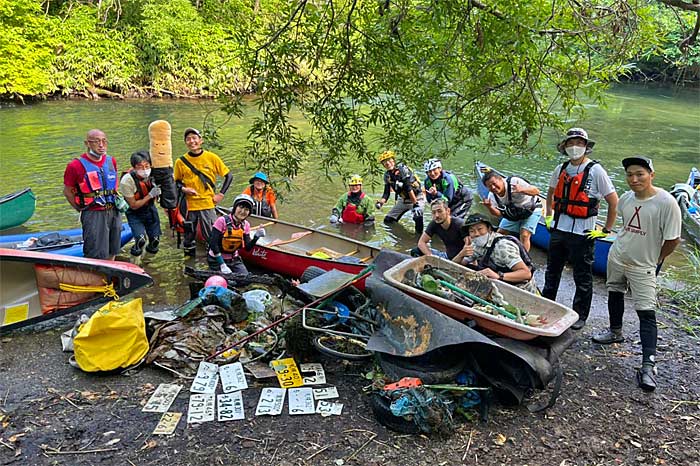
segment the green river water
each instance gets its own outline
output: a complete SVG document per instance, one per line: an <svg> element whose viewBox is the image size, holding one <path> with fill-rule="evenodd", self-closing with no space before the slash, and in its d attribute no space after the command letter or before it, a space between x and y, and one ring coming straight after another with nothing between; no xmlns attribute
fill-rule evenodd
<svg viewBox="0 0 700 466"><path fill-rule="evenodd" d="M173 153L175 158L186 151L181 134L187 126L200 127L207 113L216 110L216 103L181 100L139 100L132 101L54 101L0 108L0 125L3 141L0 151L0 196L30 186L38 197L35 216L19 228L2 233L40 232L51 229L79 228L78 214L71 209L62 194L62 177L66 163L84 150L83 142L87 129L100 128L108 135L109 153L115 156L120 170L128 168L128 158L133 151L148 147L147 125L155 119L167 119L173 127ZM700 92L693 90L624 85L611 90L607 108L591 107L584 121L571 121L569 126L583 126L597 143L594 156L608 170L620 194L626 190L620 159L643 153L653 158L656 170L656 185L668 189L673 183L685 181L691 167L700 165ZM310 162L294 182L295 190L284 194L284 200L278 207L281 219L349 235L378 246L405 250L415 245L411 222L407 219L402 222L405 227L387 228L380 223L387 208L379 213L377 227L370 230L341 230L328 224L329 211L345 188L338 176L328 180ZM552 170L559 160L553 148L561 136L550 131L543 136L552 154L549 159L508 157L494 153L476 153L464 151L442 164L474 187L473 165L475 160L482 160L506 172L521 174L544 190ZM156 286L140 293L149 304L178 304L188 297L186 281L182 274L184 259L167 230L167 220L161 215L165 238L157 256L146 255L141 264L154 278ZM234 184L223 203L228 207L235 195L243 189L255 167L244 169L244 146L250 119L233 120L220 131L220 140L226 147L216 151L234 173ZM366 190L374 197L381 195L381 186L365 178ZM685 243L669 262L678 262L689 246ZM201 257L186 264L206 268ZM120 257L128 261L128 251Z"/></svg>

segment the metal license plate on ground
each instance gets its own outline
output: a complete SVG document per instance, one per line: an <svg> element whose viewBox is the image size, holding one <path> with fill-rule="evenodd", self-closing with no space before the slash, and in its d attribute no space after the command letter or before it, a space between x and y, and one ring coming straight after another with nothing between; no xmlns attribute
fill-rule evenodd
<svg viewBox="0 0 700 466"><path fill-rule="evenodd" d="M217 395L217 405L218 421L241 420L245 419L243 400L241 391L237 391L232 393Z"/></svg>
<svg viewBox="0 0 700 466"><path fill-rule="evenodd" d="M326 383L325 372L321 364L317 363L303 363L298 366L302 374L303 383L305 386L312 385L321 385Z"/></svg>
<svg viewBox="0 0 700 466"><path fill-rule="evenodd" d="M279 388L264 388L261 393L261 395L257 405L255 414L256 416L267 415L277 415L281 414L283 407L286 391L285 389Z"/></svg>
<svg viewBox="0 0 700 466"><path fill-rule="evenodd" d="M199 366L196 376L191 385L190 392L195 393L204 393L211 394L215 393L218 382L218 365L202 361Z"/></svg>
<svg viewBox="0 0 700 466"><path fill-rule="evenodd" d="M151 396L142 410L144 412L156 412L163 413L167 412L170 407L182 388L182 385L170 384L160 384Z"/></svg>
<svg viewBox="0 0 700 466"><path fill-rule="evenodd" d="M338 398L338 394L337 387L333 386L328 387L313 389L313 395L316 400L320 400Z"/></svg>
<svg viewBox="0 0 700 466"><path fill-rule="evenodd" d="M173 434L176 429L179 422L182 416L182 413L176 412L165 412L159 422L153 431L153 435L169 435Z"/></svg>
<svg viewBox="0 0 700 466"><path fill-rule="evenodd" d="M300 387L304 384L299 370L293 358L286 358L279 360L274 360L269 363L276 373L279 383L282 388L289 388Z"/></svg>
<svg viewBox="0 0 700 466"><path fill-rule="evenodd" d="M190 397L187 419L187 423L199 423L212 421L214 420L215 398L215 394L192 394Z"/></svg>
<svg viewBox="0 0 700 466"><path fill-rule="evenodd" d="M315 412L313 394L313 389L305 387L300 388L293 388L288 390L289 394L289 415L310 414L314 414Z"/></svg>
<svg viewBox="0 0 700 466"><path fill-rule="evenodd" d="M223 391L226 393L234 392L248 388L247 380L244 373L242 364L239 362L235 362L235 363L224 365L219 368L219 372Z"/></svg>
<svg viewBox="0 0 700 466"><path fill-rule="evenodd" d="M316 408L316 413L321 415L322 417L326 417L332 415L341 415L343 407L342 403L320 400Z"/></svg>

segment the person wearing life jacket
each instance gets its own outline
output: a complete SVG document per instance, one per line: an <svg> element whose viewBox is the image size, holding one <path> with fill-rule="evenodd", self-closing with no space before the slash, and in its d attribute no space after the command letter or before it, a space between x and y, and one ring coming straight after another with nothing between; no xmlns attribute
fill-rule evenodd
<svg viewBox="0 0 700 466"><path fill-rule="evenodd" d="M384 218L384 223L388 225L397 222L405 213L410 211L415 225L416 234L420 235L423 231L423 211L425 199L420 181L409 167L402 163L397 163L395 152L388 150L379 155L378 160L386 170L384 177L384 190L381 199L375 203L375 207L378 211L388 201L391 191L395 192L396 203Z"/></svg>
<svg viewBox="0 0 700 466"><path fill-rule="evenodd" d="M350 190L342 195L333 209L329 220L332 224L338 222L354 224L370 223L374 221L373 215L374 211L371 200L362 190L363 181L360 175L356 174L351 176L348 182L348 189Z"/></svg>
<svg viewBox="0 0 700 466"><path fill-rule="evenodd" d="M460 218L465 218L469 211L473 201L473 197L470 189L459 180L457 176L450 171L444 170L440 159L430 159L424 163L424 170L427 176L424 181L424 185L426 200L429 203L438 198L443 198L447 200L452 216Z"/></svg>
<svg viewBox="0 0 700 466"><path fill-rule="evenodd" d="M541 215L541 203L539 199L539 189L522 178L515 176L503 177L493 169L483 176L482 181L489 191L488 197L481 202L494 216L501 217L498 232L502 234L518 235L526 250L529 251L531 246L530 239L535 232Z"/></svg>
<svg viewBox="0 0 700 466"><path fill-rule="evenodd" d="M243 194L250 195L254 202L254 205L251 214L270 218L278 219L278 212L276 206L276 195L269 185L269 181L267 176L264 172L258 171L249 180L249 186L244 189Z"/></svg>
<svg viewBox="0 0 700 466"><path fill-rule="evenodd" d="M493 226L485 217L479 214L473 214L466 219L462 228L464 239L464 245L462 249L452 260L457 263L474 269L488 278L500 280L535 294L540 294L534 279L535 267L529 254L518 239L509 235L503 235L493 231Z"/></svg>
<svg viewBox="0 0 700 466"><path fill-rule="evenodd" d="M87 151L67 164L64 174L64 187L63 194L71 206L80 213L83 237L83 256L89 258L113 260L121 248L121 215L115 205L119 181L116 160L107 154L107 138L104 132L98 129L93 129L88 132L84 143L87 147Z"/></svg>
<svg viewBox="0 0 700 466"><path fill-rule="evenodd" d="M235 199L230 213L217 218L213 225L207 257L207 261L211 270L217 270L224 274L234 273L239 274L248 274L247 269L237 251L243 247L247 250L251 250L260 238L266 235L264 228L258 228L251 236L251 227L247 219L254 205L253 199L248 194L240 194Z"/></svg>
<svg viewBox="0 0 700 466"><path fill-rule="evenodd" d="M126 216L134 237L134 244L129 252L134 256L141 256L144 247L151 254L157 253L161 234L160 221L155 201L161 193L160 187L155 184L152 174L150 153L146 151L140 151L132 154L130 158L131 169L121 177L119 190L129 206Z"/></svg>
<svg viewBox="0 0 700 466"><path fill-rule="evenodd" d="M571 308L578 313L579 318L572 328L576 330L581 329L589 316L593 293L592 266L594 259L595 238L605 236L612 230L617 212L618 197L610 178L599 162L589 159L596 141L589 139L586 131L580 128L571 128L557 147L560 154L568 156L568 161L558 165L551 176L547 195L545 223L550 231L550 238L543 296L554 301L557 295L563 269L567 261L571 262L576 289ZM608 207L604 228L601 232L595 231L600 199L605 199Z"/></svg>

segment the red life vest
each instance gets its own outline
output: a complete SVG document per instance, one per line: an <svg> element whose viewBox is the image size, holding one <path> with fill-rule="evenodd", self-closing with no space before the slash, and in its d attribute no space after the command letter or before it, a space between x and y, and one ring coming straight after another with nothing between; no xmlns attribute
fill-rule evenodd
<svg viewBox="0 0 700 466"><path fill-rule="evenodd" d="M341 217L344 223L350 223L359 224L365 222L365 215L358 213L357 209L358 205L350 201L349 195L348 198L348 202L344 208ZM361 201L365 196L365 192L362 192L359 199Z"/></svg>
<svg viewBox="0 0 700 466"><path fill-rule="evenodd" d="M118 186L118 178L111 156L105 155L105 159L101 167L81 156L78 159L85 169L85 175L76 188L75 202L83 209L93 207L93 205L103 207L109 204L114 204Z"/></svg>
<svg viewBox="0 0 700 466"><path fill-rule="evenodd" d="M568 175L565 170L569 162L565 162L561 168L558 182L555 188L553 198L553 210L557 215L563 213L574 218L588 218L598 215L598 210L599 200L594 197L590 197L586 194L585 189L591 168L599 162L596 161L590 161L582 172L574 176Z"/></svg>
<svg viewBox="0 0 700 466"><path fill-rule="evenodd" d="M140 200L145 198L149 193L153 187L153 183L150 177L143 181L136 173L134 169L130 169L128 173L129 173L132 178L134 182L136 187L136 191L134 195L134 200ZM154 199L150 199L148 205L153 203Z"/></svg>

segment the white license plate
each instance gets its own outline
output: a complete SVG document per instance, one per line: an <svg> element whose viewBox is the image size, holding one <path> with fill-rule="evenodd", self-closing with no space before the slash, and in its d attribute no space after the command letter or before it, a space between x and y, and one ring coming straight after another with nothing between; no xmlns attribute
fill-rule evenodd
<svg viewBox="0 0 700 466"><path fill-rule="evenodd" d="M183 413L169 412L164 413L159 422L153 431L153 435L169 435L173 434L176 429L179 422Z"/></svg>
<svg viewBox="0 0 700 466"><path fill-rule="evenodd" d="M142 410L144 412L154 412L163 413L167 412L170 407L182 388L182 385L170 384L160 384L151 396Z"/></svg>
<svg viewBox="0 0 700 466"><path fill-rule="evenodd" d="M338 392L336 386L326 387L322 388L314 389L313 390L314 399L319 400L338 398Z"/></svg>
<svg viewBox="0 0 700 466"><path fill-rule="evenodd" d="M317 363L304 363L299 365L299 368L302 374L303 382L304 385L321 385L326 383L325 372L321 364Z"/></svg>
<svg viewBox="0 0 700 466"><path fill-rule="evenodd" d="M236 391L236 392L219 395L217 397L217 405L218 421L241 420L245 419L243 400L241 391Z"/></svg>
<svg viewBox="0 0 700 466"><path fill-rule="evenodd" d="M304 387L302 388L293 388L288 390L289 394L289 415L311 414L315 413L313 394L312 389Z"/></svg>
<svg viewBox="0 0 700 466"><path fill-rule="evenodd" d="M214 420L215 400L215 394L192 394L190 397L187 419L187 423L200 423Z"/></svg>
<svg viewBox="0 0 700 466"><path fill-rule="evenodd" d="M286 358L279 360L274 360L270 362L271 367L276 373L279 383L282 388L289 388L300 387L304 384L298 368L293 358Z"/></svg>
<svg viewBox="0 0 700 466"><path fill-rule="evenodd" d="M319 400L316 409L316 413L321 415L322 417L326 417L332 415L341 415L343 407L342 403Z"/></svg>
<svg viewBox="0 0 700 466"><path fill-rule="evenodd" d="M261 393L261 395L257 405L255 414L256 416L265 415L277 415L281 414L283 407L286 391L285 389L279 388L264 388Z"/></svg>
<svg viewBox="0 0 700 466"><path fill-rule="evenodd" d="M190 392L195 393L202 393L211 394L215 393L218 382L218 365L202 361L199 366L196 376L191 385Z"/></svg>
<svg viewBox="0 0 700 466"><path fill-rule="evenodd" d="M219 368L219 372L223 391L226 393L236 392L248 388L247 380L244 373L242 364L239 362L224 365Z"/></svg>

